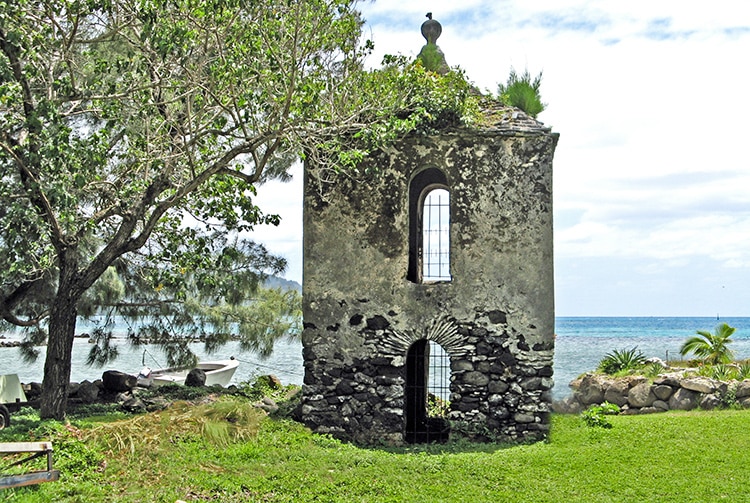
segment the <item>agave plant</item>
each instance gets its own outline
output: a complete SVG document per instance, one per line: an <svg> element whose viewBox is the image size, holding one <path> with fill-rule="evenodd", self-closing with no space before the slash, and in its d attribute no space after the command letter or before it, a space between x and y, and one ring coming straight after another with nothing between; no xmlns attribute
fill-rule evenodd
<svg viewBox="0 0 750 503"><path fill-rule="evenodd" d="M694 336L690 338L684 343L680 349L680 354L684 356L689 353L693 353L698 357L703 359L704 363L709 364L730 363L733 358L733 352L729 349L727 345L732 342L731 337L734 333L736 329L730 326L726 323L721 323L715 328L714 333L706 331L697 331L698 336Z"/></svg>
<svg viewBox="0 0 750 503"><path fill-rule="evenodd" d="M736 378L737 374L737 370L732 367L725 364L717 364L712 367L710 378L711 377L716 380L723 381L728 381Z"/></svg>
<svg viewBox="0 0 750 503"><path fill-rule="evenodd" d="M653 362L649 363L645 370L644 374L650 378L655 378L666 371L664 367L660 362Z"/></svg>
<svg viewBox="0 0 750 503"><path fill-rule="evenodd" d="M739 365L737 373L737 379L740 380L750 379L750 362L746 361Z"/></svg>
<svg viewBox="0 0 750 503"><path fill-rule="evenodd" d="M642 367L645 363L645 357L641 351L635 347L629 350L615 350L610 353L606 354L604 358L600 361L598 369L603 372L611 375L624 370L633 370Z"/></svg>

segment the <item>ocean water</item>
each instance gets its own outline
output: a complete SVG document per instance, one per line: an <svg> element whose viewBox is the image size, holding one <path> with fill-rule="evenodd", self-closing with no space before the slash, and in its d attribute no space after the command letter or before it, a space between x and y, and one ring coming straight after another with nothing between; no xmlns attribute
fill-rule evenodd
<svg viewBox="0 0 750 503"><path fill-rule="evenodd" d="M736 328L730 347L737 359L750 358L750 318L746 317L725 318L695 317L557 317L556 322L556 331L554 373L555 385L553 392L554 398L561 398L571 393L568 383L583 373L596 368L603 357L614 350L632 349L636 347L647 357L658 357L664 360L681 360L679 350L684 341L695 334L697 330L713 331L719 323L726 323Z"/></svg>
<svg viewBox="0 0 750 503"><path fill-rule="evenodd" d="M553 398L560 399L570 394L569 383L582 373L596 368L600 361L608 352L636 347L648 357L654 356L664 359L680 359L679 348L684 341L698 330L712 331L718 323L725 322L737 329L730 346L738 359L750 358L750 317L737 318L653 317L557 317L556 322L556 337ZM302 384L303 374L301 342L295 341L279 341L270 359L263 360L254 354L241 352L237 342L229 343L217 353L209 355L204 352L202 344L196 343L191 347L201 360L225 359L233 356L241 362L232 382L237 383L249 380L254 376L272 373L288 384ZM77 338L74 343L72 381L100 379L103 370L114 369L136 374L144 365L153 368L165 367L165 363L155 348L137 349L130 347L124 340L119 344L120 356L104 368L90 367L85 364L89 346L86 338ZM23 363L16 348L0 348L0 374L18 373L22 382L41 381L45 348L36 363ZM14 334L5 334L10 340L19 336ZM78 331L83 332L87 328L83 324Z"/></svg>

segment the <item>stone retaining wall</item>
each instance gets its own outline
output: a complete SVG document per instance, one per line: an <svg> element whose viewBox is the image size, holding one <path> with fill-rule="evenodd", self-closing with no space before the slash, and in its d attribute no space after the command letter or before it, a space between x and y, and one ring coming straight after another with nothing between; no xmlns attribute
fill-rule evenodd
<svg viewBox="0 0 750 503"><path fill-rule="evenodd" d="M630 376L619 378L598 374L589 373L571 383L574 393L566 399L553 403L553 411L563 413L577 413L591 405L607 402L619 405L623 414L639 414L663 412L670 410L690 410L698 408L708 410L735 403L745 408L750 408L750 380L724 382L706 377L693 375L689 372L671 372L660 375L652 380L644 376Z"/></svg>

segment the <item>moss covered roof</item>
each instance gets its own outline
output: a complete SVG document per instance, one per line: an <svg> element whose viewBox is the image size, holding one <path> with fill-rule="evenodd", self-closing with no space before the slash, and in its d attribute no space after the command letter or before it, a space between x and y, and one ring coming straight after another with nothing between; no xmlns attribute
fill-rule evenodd
<svg viewBox="0 0 750 503"><path fill-rule="evenodd" d="M490 129L519 132L540 133L551 133L551 128L517 108L504 105L495 99L485 97L480 102L481 118L477 126L484 129Z"/></svg>

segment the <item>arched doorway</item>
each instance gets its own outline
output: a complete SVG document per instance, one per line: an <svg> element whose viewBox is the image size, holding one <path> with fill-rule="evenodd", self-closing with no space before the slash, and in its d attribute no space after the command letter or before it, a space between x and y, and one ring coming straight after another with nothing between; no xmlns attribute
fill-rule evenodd
<svg viewBox="0 0 750 503"><path fill-rule="evenodd" d="M450 406L450 364L448 355L440 345L432 341L422 339L413 343L407 352L405 398L405 442L412 443L444 442L448 440L450 429L447 416Z"/></svg>

